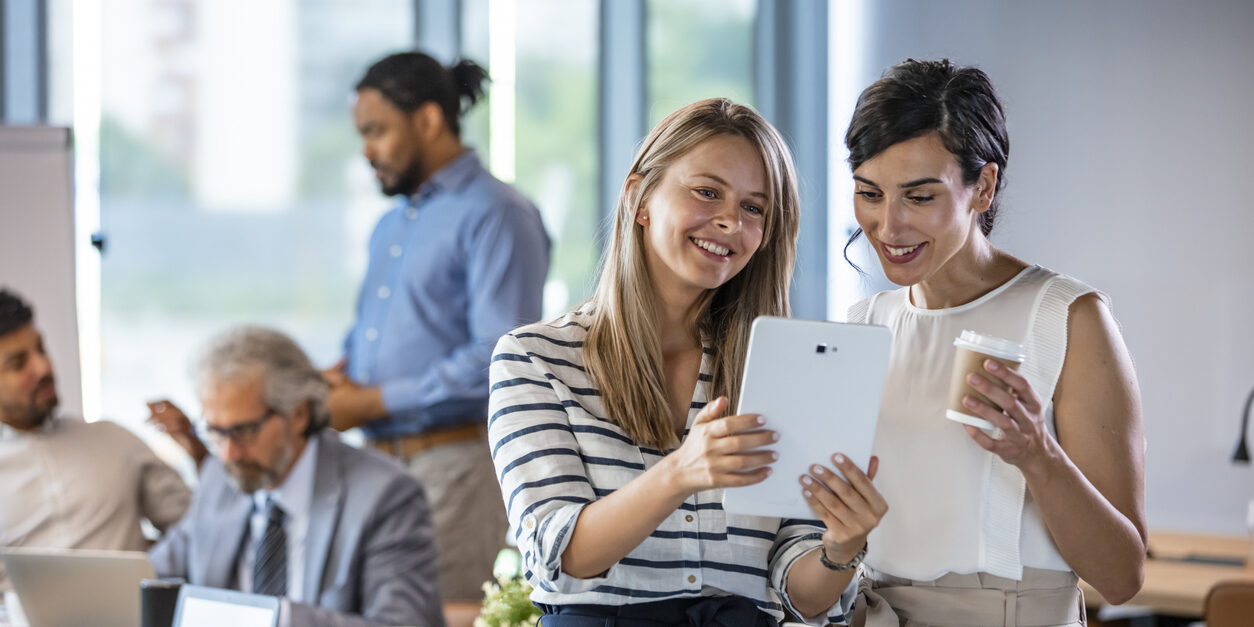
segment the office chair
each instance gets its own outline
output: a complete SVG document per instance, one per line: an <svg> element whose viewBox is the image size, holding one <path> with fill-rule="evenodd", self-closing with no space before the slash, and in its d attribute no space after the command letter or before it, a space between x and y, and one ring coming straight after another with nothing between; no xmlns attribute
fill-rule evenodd
<svg viewBox="0 0 1254 627"><path fill-rule="evenodd" d="M1205 602L1205 620L1207 627L1248 627L1254 620L1254 580L1230 580L1217 583L1208 592Z"/></svg>

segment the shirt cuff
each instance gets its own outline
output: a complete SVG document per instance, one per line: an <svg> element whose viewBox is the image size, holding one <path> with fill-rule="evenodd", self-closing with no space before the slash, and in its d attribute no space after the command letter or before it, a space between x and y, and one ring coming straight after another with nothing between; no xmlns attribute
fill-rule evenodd
<svg viewBox="0 0 1254 627"><path fill-rule="evenodd" d="M604 583L608 578L611 569L593 578L578 578L561 571L561 556L569 544L578 517L587 503L580 503L564 506L550 512L542 519L531 513L523 517L519 534L519 545L524 548L524 565L529 571L528 580L535 587L548 593L573 594L589 591Z"/></svg>
<svg viewBox="0 0 1254 627"><path fill-rule="evenodd" d="M782 550L776 561L783 566L772 571L772 585L777 591L788 611L793 615L799 617L806 624L820 627L830 624L845 625L852 616L852 611L858 589L858 577L856 573L835 604L813 618L807 619L793 605L786 592L786 584L789 572L796 561L806 554L819 549L821 545L821 534L816 533L803 536Z"/></svg>

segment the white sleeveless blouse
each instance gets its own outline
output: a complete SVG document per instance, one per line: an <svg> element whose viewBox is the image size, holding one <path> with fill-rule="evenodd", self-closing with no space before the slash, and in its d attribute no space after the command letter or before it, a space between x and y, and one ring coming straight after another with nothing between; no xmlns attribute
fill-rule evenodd
<svg viewBox="0 0 1254 627"><path fill-rule="evenodd" d="M895 577L929 581L948 573L984 573L1021 580L1023 567L1071 571L1050 537L1018 469L977 445L966 433L962 425L944 418L955 348L952 341L965 329L1018 342L1026 346L1026 359L1021 370L1044 402L1048 430L1055 435L1052 396L1066 354L1068 313L1071 302L1094 289L1074 279L1033 265L976 301L947 309L920 309L910 303L909 288L881 292L849 308L849 321L887 326L894 338L874 447L881 463L875 482L891 508L868 539L867 565Z"/></svg>

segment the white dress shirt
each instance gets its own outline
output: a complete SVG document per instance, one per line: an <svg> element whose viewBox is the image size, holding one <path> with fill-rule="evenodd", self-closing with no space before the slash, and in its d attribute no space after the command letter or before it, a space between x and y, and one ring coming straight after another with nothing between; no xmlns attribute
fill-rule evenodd
<svg viewBox="0 0 1254 627"><path fill-rule="evenodd" d="M302 453L282 485L271 491L259 490L253 494L254 508L249 520L249 535L240 561L238 575L241 590L251 592L256 552L266 529L266 501L271 497L284 513L283 525L286 536L287 554L287 590L285 598L295 602L315 603L316 599L303 599L305 541L309 525L310 508L313 496L318 440L314 438L309 438Z"/></svg>

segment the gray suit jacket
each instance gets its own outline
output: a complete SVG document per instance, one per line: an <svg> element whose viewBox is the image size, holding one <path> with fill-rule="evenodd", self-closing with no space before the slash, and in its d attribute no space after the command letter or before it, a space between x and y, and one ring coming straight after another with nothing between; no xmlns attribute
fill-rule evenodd
<svg viewBox="0 0 1254 627"><path fill-rule="evenodd" d="M336 433L328 429L312 437L319 438L318 462L305 547L303 598L310 603L290 603L292 626L358 627L392 625L444 626L438 589L434 532L422 486L394 462L373 451L362 451L341 442ZM208 458L201 472L199 486L187 515L151 550L149 556L159 577L182 577L192 584L232 589L236 584L237 559L244 541L252 503L251 496L236 491L219 460Z"/></svg>

